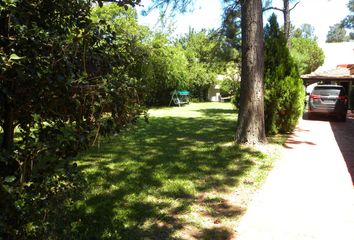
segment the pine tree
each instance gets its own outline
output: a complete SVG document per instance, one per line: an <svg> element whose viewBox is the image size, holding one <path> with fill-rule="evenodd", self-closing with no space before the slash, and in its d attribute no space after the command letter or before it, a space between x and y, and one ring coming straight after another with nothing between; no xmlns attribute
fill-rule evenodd
<svg viewBox="0 0 354 240"><path fill-rule="evenodd" d="M264 46L262 38L263 34L262 5L260 0L249 0L247 1L241 1L241 7L242 15L241 19L242 33L242 58L241 81L240 109L239 111L237 127L235 139L237 143L252 144L256 144L266 142L264 123L264 83L263 79L264 63Z"/></svg>

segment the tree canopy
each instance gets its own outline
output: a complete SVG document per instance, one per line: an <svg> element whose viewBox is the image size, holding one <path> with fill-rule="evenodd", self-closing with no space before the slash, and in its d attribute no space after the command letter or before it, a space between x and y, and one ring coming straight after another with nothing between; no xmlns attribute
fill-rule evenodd
<svg viewBox="0 0 354 240"><path fill-rule="evenodd" d="M346 30L345 29L341 24L337 23L337 24L332 25L329 30L327 34L327 37L326 42L330 43L333 42L344 42L348 40L348 38L346 34Z"/></svg>
<svg viewBox="0 0 354 240"><path fill-rule="evenodd" d="M344 20L343 18L342 25L345 27L350 29L354 29L354 0L350 0L347 5L348 9L349 9L350 13Z"/></svg>
<svg viewBox="0 0 354 240"><path fill-rule="evenodd" d="M316 41L317 40L317 36L315 34L315 29L311 24L305 23L300 26L300 28L297 28L291 32L293 33L291 34L293 38L306 38L311 39Z"/></svg>
<svg viewBox="0 0 354 240"><path fill-rule="evenodd" d="M300 74L306 74L310 73L314 71L324 63L324 58L325 58L323 50L319 47L316 41L310 38L295 37L291 39L292 43L292 47L290 51L292 57L297 64L298 65Z"/></svg>

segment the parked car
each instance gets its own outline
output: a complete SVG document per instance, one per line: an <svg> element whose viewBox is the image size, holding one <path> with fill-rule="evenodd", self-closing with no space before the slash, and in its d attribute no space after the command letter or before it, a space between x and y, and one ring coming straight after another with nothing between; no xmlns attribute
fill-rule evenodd
<svg viewBox="0 0 354 240"><path fill-rule="evenodd" d="M308 116L310 120L315 114L332 115L339 119L341 121L346 121L346 117L348 106L348 98L346 94L343 86L337 85L316 85L313 89L309 97Z"/></svg>

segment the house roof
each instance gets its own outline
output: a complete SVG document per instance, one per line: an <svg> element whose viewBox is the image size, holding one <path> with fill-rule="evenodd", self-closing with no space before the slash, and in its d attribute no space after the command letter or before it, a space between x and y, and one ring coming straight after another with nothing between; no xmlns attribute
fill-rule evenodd
<svg viewBox="0 0 354 240"><path fill-rule="evenodd" d="M354 75L351 74L351 69L343 67L338 66L337 68L324 71L320 72L314 72L310 74L300 76L305 80L315 81L328 80L349 81L353 81L354 79Z"/></svg>
<svg viewBox="0 0 354 240"><path fill-rule="evenodd" d="M344 42L342 43L327 43L320 45L324 52L325 56L325 60L323 65L313 72L309 74L302 75L301 78L308 82L315 82L324 80L341 81L354 81L354 42Z"/></svg>

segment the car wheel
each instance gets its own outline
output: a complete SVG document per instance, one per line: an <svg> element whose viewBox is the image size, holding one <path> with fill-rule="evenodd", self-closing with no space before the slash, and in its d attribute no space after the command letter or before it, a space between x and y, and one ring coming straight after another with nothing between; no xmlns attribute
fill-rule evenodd
<svg viewBox="0 0 354 240"><path fill-rule="evenodd" d="M308 112L307 115L308 120L313 120L314 118L314 117L313 113Z"/></svg>

